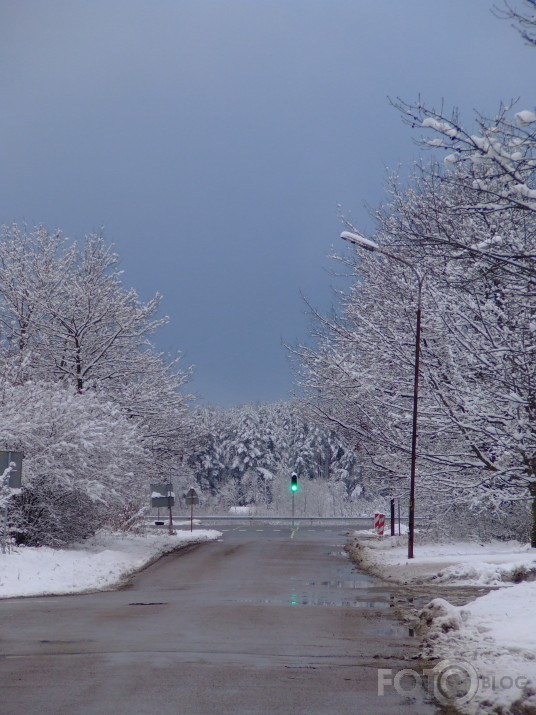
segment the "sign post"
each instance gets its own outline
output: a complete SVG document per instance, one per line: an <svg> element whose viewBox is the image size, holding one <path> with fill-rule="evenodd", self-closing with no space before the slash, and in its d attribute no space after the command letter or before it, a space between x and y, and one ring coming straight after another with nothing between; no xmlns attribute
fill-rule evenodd
<svg viewBox="0 0 536 715"><path fill-rule="evenodd" d="M168 532L171 536L173 533L173 526L172 511L172 507L174 503L174 497L172 489L172 485L170 483L166 485L167 489L167 495L169 514L169 528Z"/></svg>
<svg viewBox="0 0 536 715"><path fill-rule="evenodd" d="M185 495L185 499L186 505L190 505L190 511L191 531L193 531L193 508L194 504L199 504L199 497L195 489L191 488Z"/></svg>

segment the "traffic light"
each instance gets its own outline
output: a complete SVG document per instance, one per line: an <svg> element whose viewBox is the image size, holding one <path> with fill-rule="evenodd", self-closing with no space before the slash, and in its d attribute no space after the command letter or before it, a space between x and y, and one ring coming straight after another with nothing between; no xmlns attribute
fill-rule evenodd
<svg viewBox="0 0 536 715"><path fill-rule="evenodd" d="M290 491L294 493L298 491L299 488L297 478L297 476L294 472L291 477Z"/></svg>

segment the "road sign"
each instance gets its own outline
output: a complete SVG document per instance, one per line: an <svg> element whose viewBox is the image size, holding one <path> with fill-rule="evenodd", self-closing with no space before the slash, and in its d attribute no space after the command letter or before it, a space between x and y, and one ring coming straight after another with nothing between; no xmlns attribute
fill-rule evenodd
<svg viewBox="0 0 536 715"><path fill-rule="evenodd" d="M186 504L190 506L190 519L191 531L193 531L193 506L199 504L199 497L195 489L191 488L184 496Z"/></svg>
<svg viewBox="0 0 536 715"><path fill-rule="evenodd" d="M195 489L191 488L184 496L186 505L195 505L199 504L199 497Z"/></svg>
<svg viewBox="0 0 536 715"><path fill-rule="evenodd" d="M151 508L168 508L174 506L175 502L172 483L166 484L150 484L151 492Z"/></svg>

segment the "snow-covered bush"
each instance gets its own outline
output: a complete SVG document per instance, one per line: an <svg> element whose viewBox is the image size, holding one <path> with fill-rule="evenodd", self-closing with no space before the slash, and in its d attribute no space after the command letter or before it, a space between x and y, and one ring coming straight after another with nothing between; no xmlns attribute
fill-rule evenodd
<svg viewBox="0 0 536 715"><path fill-rule="evenodd" d="M45 476L38 476L29 485L22 488L20 493L12 497L9 504L9 522L11 538L19 545L60 547L73 542L80 541L94 534L104 520L106 512L102 504L95 502L79 488L64 486Z"/></svg>
<svg viewBox="0 0 536 715"><path fill-rule="evenodd" d="M530 505L525 502L515 502L496 505L483 501L473 505L453 502L448 508L442 504L436 507L426 498L426 513L429 518L423 525L419 525L416 541L423 543L438 542L447 542L451 540L482 541L498 540L505 541L516 540L522 543L530 542L531 520ZM423 505L417 502L421 514Z"/></svg>
<svg viewBox="0 0 536 715"><path fill-rule="evenodd" d="M0 399L0 444L24 453L23 474L24 489L20 497L13 499L12 520L15 531L33 542L52 543L61 541L70 534L75 538L92 533L102 524L106 512L120 508L124 500L141 494L146 485L142 476L149 457L140 445L140 435L136 422L123 415L118 407L90 393L78 394L71 386L39 383L28 383L18 386L5 386Z"/></svg>

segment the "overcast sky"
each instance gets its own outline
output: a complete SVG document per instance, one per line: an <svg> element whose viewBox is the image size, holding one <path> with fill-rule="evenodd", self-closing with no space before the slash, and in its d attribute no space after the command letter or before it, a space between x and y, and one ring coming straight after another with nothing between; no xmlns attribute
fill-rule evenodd
<svg viewBox="0 0 536 715"><path fill-rule="evenodd" d="M0 0L0 223L42 224L77 239L103 226L105 237L119 253L127 287L133 286L145 301L158 291L164 295L163 311L172 320L155 341L160 351L183 351L185 365L196 366L191 388L202 402L226 406L287 398L293 388L293 378L283 343L307 342L309 327L301 293L321 310L328 311L338 284L327 256L339 242L338 203L364 231L373 229L365 207L382 201L387 166L407 172L418 153L412 132L389 105L388 97L422 98L432 105L459 106L465 124L472 125L474 109L493 114L501 99L523 98L517 109L534 108L534 72L536 49L527 48L508 23L492 16L493 0L30 0Z"/></svg>

